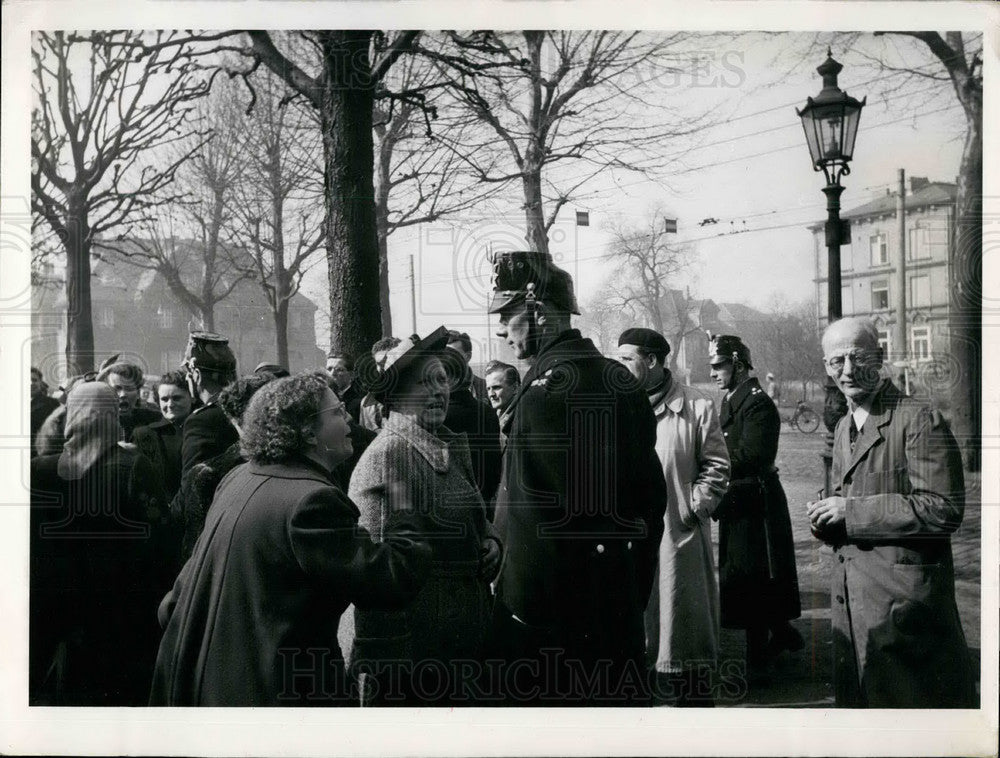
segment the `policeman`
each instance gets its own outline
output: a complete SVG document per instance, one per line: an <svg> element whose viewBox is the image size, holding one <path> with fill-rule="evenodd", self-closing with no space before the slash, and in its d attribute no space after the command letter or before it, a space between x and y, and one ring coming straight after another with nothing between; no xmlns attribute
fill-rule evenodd
<svg viewBox="0 0 1000 758"><path fill-rule="evenodd" d="M182 477L194 464L205 461L223 452L239 438L237 432L216 402L219 392L236 378L236 359L228 344L228 339L212 332L197 331L190 333L183 363L187 376L188 387L193 397L199 398L203 405L191 413L184 422L182 445Z"/></svg>
<svg viewBox="0 0 1000 758"><path fill-rule="evenodd" d="M731 461L730 486L714 516L719 522L719 574L722 627L746 630L748 671L751 685L768 683L770 660L784 650L797 651L805 645L801 635L788 621L801 615L792 531L786 497L774 466L779 440L781 421L774 403L749 373L753 368L750 351L738 336L710 334L709 355L711 377L725 393L720 410L720 421Z"/></svg>
<svg viewBox="0 0 1000 758"><path fill-rule="evenodd" d="M643 612L649 596L663 524L666 488L655 450L655 420L643 390L622 364L603 357L591 342L570 326L570 314L578 314L571 277L542 252L510 251L495 256L490 313L500 314L497 335L506 340L516 357L530 364L505 416L503 432L507 440L494 522L508 551L498 581L498 602L493 632L494 654L509 664L505 695L518 704L629 704L644 688L641 663L644 651Z"/></svg>

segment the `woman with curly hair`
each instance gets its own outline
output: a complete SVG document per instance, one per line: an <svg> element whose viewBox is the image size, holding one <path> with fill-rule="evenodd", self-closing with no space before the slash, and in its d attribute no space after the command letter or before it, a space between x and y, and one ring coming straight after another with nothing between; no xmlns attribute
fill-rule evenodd
<svg viewBox="0 0 1000 758"><path fill-rule="evenodd" d="M362 681L363 704L386 705L470 704L464 688L468 666L481 662L485 634L493 611L489 584L499 570L501 546L486 518L486 508L476 484L467 435L453 432L443 424L448 411L450 383L446 369L448 332L443 326L422 341L415 335L389 352L384 370L371 389L387 411L380 432L361 458L351 478L350 495L361 510L361 521L378 540L392 540L395 529L394 515L411 508L427 515L427 536L433 551L433 567L429 579L413 602L397 613L356 607L351 665Z"/></svg>
<svg viewBox="0 0 1000 758"><path fill-rule="evenodd" d="M235 468L221 481L201 535L173 588L160 605L159 618L163 631L149 704L171 706L333 705L350 703L351 695L337 638L339 618L350 603L390 608L409 602L424 581L430 549L418 535L424 529L413 512L400 512L393 522L393 537L376 545L358 524L358 510L330 478L333 468L352 453L347 411L321 374L302 374L269 382L255 394L243 416L241 448L249 463Z"/></svg>

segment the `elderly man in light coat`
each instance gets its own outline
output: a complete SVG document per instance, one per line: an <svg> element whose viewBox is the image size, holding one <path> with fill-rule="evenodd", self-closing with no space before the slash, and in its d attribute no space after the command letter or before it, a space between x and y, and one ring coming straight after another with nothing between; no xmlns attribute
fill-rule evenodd
<svg viewBox="0 0 1000 758"><path fill-rule="evenodd" d="M646 389L657 421L656 450L664 471L668 492L664 534L660 544L658 573L646 612L647 655L655 670L656 697L679 706L708 706L714 704L712 680L718 657L720 630L720 602L711 538L711 517L728 488L730 461L713 400L706 394L678 382L664 365L670 348L665 338L655 330L635 328L624 331L619 339L619 358Z"/></svg>

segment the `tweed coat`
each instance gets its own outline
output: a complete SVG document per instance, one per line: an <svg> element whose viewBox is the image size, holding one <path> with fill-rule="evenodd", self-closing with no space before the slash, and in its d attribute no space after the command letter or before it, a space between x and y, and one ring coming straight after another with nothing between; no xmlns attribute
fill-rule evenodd
<svg viewBox="0 0 1000 758"><path fill-rule="evenodd" d="M280 463L239 465L221 482L200 538L171 591L160 604L159 619L164 630L154 673L150 706L251 706L348 704L354 696L348 689L337 633L340 616L352 601L390 607L408 602L425 580L430 548L418 537L417 516L398 513L390 537L377 546L357 523L358 509L316 464L301 458Z"/></svg>
<svg viewBox="0 0 1000 758"><path fill-rule="evenodd" d="M660 543L658 567L646 612L647 655L650 663L660 672L675 673L717 660L720 636L719 594L711 536L711 518L726 492L729 478L729 457L713 401L708 395L671 378L666 389L649 396L657 422L656 449L667 484L667 502L664 534Z"/></svg>
<svg viewBox="0 0 1000 758"><path fill-rule="evenodd" d="M801 612L793 539L787 501L774 464L779 442L781 419L773 402L764 392L755 377L745 380L721 405L720 420L731 463L729 488L716 514L719 521L719 572L722 625L727 628L745 628L772 620L797 618Z"/></svg>
<svg viewBox="0 0 1000 758"><path fill-rule="evenodd" d="M667 497L662 468L655 452L655 420L646 394L622 363L605 358L577 329L569 329L542 345L531 368L527 371L505 417L506 446L494 520L506 551L498 586L499 598L510 612L526 624L550 630L550 637L570 654L622 663L644 659L645 635L643 615L653 583Z"/></svg>
<svg viewBox="0 0 1000 758"><path fill-rule="evenodd" d="M846 498L845 534L828 540L835 544L831 595L837 705L861 707L975 707L974 678L955 600L953 562L950 537L962 520L964 509L964 482L960 453L950 429L940 413L903 395L889 381L875 393L871 411L851 452L849 414L836 427L833 464L834 495Z"/></svg>
<svg viewBox="0 0 1000 758"><path fill-rule="evenodd" d="M360 522L378 542L392 537L392 515L403 506L422 513L427 530L423 535L432 547L432 567L427 581L412 602L396 612L356 607L351 662L362 667L371 662L477 660L482 656L484 640L492 610L489 577L480 576L482 542L493 535L475 481L466 436L441 427L434 435L406 416L391 412L384 420L382 430L361 457L351 478L350 495L361 511Z"/></svg>

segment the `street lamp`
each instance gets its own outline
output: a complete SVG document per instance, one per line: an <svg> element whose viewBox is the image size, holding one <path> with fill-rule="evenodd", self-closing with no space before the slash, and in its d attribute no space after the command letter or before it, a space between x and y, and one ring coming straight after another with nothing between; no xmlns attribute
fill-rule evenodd
<svg viewBox="0 0 1000 758"><path fill-rule="evenodd" d="M842 317L840 246L850 238L849 225L840 219L841 178L850 173L849 164L853 156L861 110L867 100L858 101L838 88L837 78L843 66L832 58L832 53L828 48L828 57L817 69L823 80L823 88L816 98L808 98L805 106L796 112L801 119L814 171L823 170L827 183L823 190L827 198L828 216L825 227L825 239L828 250L828 324ZM832 379L827 376L824 421L827 427L826 448L823 454L825 479L825 495L831 495L831 470L834 426L846 412L846 403Z"/></svg>

